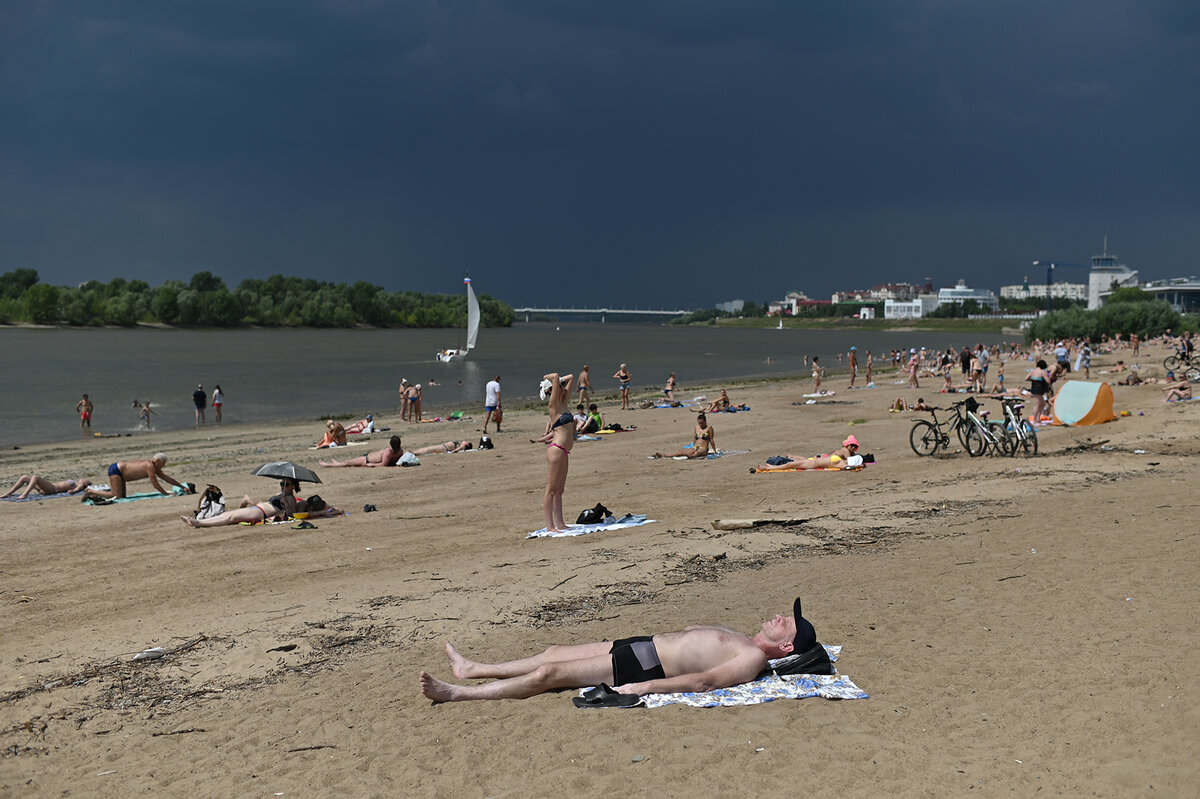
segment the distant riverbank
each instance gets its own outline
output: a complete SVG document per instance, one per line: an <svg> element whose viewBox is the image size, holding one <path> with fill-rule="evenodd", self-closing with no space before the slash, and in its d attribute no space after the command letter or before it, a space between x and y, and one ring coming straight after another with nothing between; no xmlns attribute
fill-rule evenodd
<svg viewBox="0 0 1200 799"><path fill-rule="evenodd" d="M783 328L799 330L886 332L960 332L1002 335L1015 335L1021 319L950 319L930 318L897 320L893 319L856 319L848 317L783 317ZM723 318L711 323L698 323L696 327L722 327L744 329L769 329L778 327L781 317L759 317L755 318Z"/></svg>

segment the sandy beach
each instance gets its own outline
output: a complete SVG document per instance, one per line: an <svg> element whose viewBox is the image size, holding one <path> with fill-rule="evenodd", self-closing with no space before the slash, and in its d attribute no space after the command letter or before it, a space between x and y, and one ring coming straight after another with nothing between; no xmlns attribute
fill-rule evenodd
<svg viewBox="0 0 1200 799"><path fill-rule="evenodd" d="M853 796L1069 795L1190 795L1200 775L1200 661L1187 654L1197 633L1197 505L1200 402L1163 404L1158 386L1114 387L1117 408L1132 414L1102 426L1041 428L1038 458L970 457L964 452L919 459L908 446L914 413L888 413L895 396L946 403L933 389L909 390L890 372L871 389L848 390L841 375L825 381L837 394L812 405L800 404L809 380L728 387L751 411L711 416L721 449L751 451L708 461L649 460L689 442L695 414L689 408L619 411L611 398L601 406L606 418L638 429L574 445L564 504L570 518L595 503L658 520L645 526L562 539L526 539L544 523L540 505L545 479L544 412L509 411L493 451L424 457L416 469L321 469L320 424L252 425L43 445L0 452L4 490L23 472L100 479L108 462L167 452L173 477L262 500L278 488L249 471L266 461L291 460L319 471L321 497L350 513L299 531L286 524L193 530L178 519L198 498L172 497L95 508L71 498L0 504L0 746L0 795L384 796L711 795L787 796L802 790ZM752 707L579 710L564 691L518 701L431 704L418 690L421 669L451 680L442 645L449 639L467 656L492 661L521 657L549 645L616 638L715 622L751 632L799 595L822 643L844 646L837 668L870 694L870 699L780 701ZM852 432L879 461L861 472L750 474L749 468L774 454L828 452ZM414 425L383 418L409 447L480 436L481 412L471 421ZM711 522L733 517L792 521L718 532ZM677 396L716 395L721 386L686 385ZM1098 373L1124 354L1096 357L1093 380L1114 379ZM134 662L136 652L162 646L164 657ZM1006 368L1009 385L1020 384L1024 363ZM1143 352L1142 363L1162 363L1156 347Z"/></svg>

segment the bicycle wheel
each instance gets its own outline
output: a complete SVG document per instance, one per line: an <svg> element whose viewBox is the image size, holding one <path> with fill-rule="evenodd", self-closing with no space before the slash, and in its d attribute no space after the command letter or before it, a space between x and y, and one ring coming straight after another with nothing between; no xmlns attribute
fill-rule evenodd
<svg viewBox="0 0 1200 799"><path fill-rule="evenodd" d="M982 455L986 452L988 445L987 439L983 436L982 432L978 426L973 424L966 428L964 445L971 457L977 457Z"/></svg>
<svg viewBox="0 0 1200 799"><path fill-rule="evenodd" d="M1181 359L1176 355L1171 355L1164 359L1163 364L1166 369L1173 371L1181 366Z"/></svg>
<svg viewBox="0 0 1200 799"><path fill-rule="evenodd" d="M989 426L989 431L995 440L998 454L1008 457L1012 457L1015 453L1017 445L1016 438L1011 434L1003 423L999 422L992 422Z"/></svg>
<svg viewBox="0 0 1200 799"><path fill-rule="evenodd" d="M972 424L968 419L964 419L960 422L956 421L955 428L959 442L964 449L969 449L967 441L968 432Z"/></svg>
<svg viewBox="0 0 1200 799"><path fill-rule="evenodd" d="M931 422L921 420L915 423L910 432L910 446L918 456L929 456L935 454L941 445L941 436L938 430Z"/></svg>
<svg viewBox="0 0 1200 799"><path fill-rule="evenodd" d="M1024 434L1023 438L1019 442L1019 451L1026 457L1032 457L1037 455L1038 451L1038 443L1036 429L1027 420L1023 420Z"/></svg>

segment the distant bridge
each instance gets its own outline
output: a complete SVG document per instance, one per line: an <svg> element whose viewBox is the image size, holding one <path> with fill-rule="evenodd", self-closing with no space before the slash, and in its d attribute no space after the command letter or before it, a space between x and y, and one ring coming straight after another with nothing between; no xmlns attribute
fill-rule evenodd
<svg viewBox="0 0 1200 799"><path fill-rule="evenodd" d="M605 323L607 314L632 315L642 315L676 317L693 313L690 309L673 310L659 309L590 308L544 308L524 307L512 309L516 313L525 315L525 321L529 322L532 315L537 314L557 315L562 314L576 314L601 315L601 323Z"/></svg>

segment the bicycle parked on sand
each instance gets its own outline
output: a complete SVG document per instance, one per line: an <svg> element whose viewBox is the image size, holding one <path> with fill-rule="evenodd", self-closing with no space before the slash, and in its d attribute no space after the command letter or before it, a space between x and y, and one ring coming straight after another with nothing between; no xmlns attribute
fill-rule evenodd
<svg viewBox="0 0 1200 799"><path fill-rule="evenodd" d="M1188 379L1194 380L1200 377L1200 356L1193 350L1189 351L1186 347L1177 347L1175 354L1165 357L1163 364L1167 370L1178 373L1181 369Z"/></svg>
<svg viewBox="0 0 1200 799"><path fill-rule="evenodd" d="M918 420L910 430L910 446L918 456L934 456L940 449L949 449L951 444L950 433L954 432L971 457L983 455L991 448L1004 454L1007 438L995 423L989 424L986 420L986 412L980 413L979 404L973 396L953 404L950 409L931 407L929 411L934 421ZM949 410L954 414L944 421L938 421L937 412Z"/></svg>
<svg viewBox="0 0 1200 799"><path fill-rule="evenodd" d="M1038 450L1038 443L1036 430L1032 424L1021 415L1024 407L1024 399L1016 397L1004 397L999 400L1002 404L1005 420L1002 424L1004 434L1007 440L1006 455L1011 457L1019 453L1027 457L1037 456Z"/></svg>

